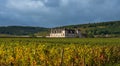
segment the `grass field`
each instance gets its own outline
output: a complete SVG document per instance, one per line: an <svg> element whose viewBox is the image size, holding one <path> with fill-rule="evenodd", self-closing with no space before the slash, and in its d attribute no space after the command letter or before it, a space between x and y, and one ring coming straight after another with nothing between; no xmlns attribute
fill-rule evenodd
<svg viewBox="0 0 120 66"><path fill-rule="evenodd" d="M0 38L0 66L120 66L120 38Z"/></svg>

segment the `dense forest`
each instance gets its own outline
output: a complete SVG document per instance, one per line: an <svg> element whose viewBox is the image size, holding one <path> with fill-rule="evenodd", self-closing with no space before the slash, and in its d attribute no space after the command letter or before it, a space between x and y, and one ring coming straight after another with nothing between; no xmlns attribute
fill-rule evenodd
<svg viewBox="0 0 120 66"><path fill-rule="evenodd" d="M57 28L63 28L76 29L80 29L83 36L84 37L120 37L120 21L112 21L110 22L103 22L91 23L85 24L71 25L59 27L54 27ZM1 26L0 29L0 36L3 35L31 35L40 36L44 36L49 35L50 31L50 28L38 27L24 26Z"/></svg>

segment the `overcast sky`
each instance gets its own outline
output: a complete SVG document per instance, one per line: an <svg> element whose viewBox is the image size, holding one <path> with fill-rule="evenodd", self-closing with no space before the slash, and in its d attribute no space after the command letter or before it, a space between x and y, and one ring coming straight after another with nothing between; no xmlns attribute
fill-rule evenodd
<svg viewBox="0 0 120 66"><path fill-rule="evenodd" d="M16 25L27 26L34 26L47 27L51 27L67 25L76 24L82 24L92 22L110 21L116 20L120 20L120 0L0 0L0 26Z"/></svg>

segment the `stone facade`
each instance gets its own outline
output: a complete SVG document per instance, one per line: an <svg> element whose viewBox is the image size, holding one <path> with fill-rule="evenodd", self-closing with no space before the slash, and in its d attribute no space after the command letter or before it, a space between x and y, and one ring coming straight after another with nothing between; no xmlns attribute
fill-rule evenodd
<svg viewBox="0 0 120 66"><path fill-rule="evenodd" d="M80 30L68 29L51 29L50 37L81 37L82 36Z"/></svg>

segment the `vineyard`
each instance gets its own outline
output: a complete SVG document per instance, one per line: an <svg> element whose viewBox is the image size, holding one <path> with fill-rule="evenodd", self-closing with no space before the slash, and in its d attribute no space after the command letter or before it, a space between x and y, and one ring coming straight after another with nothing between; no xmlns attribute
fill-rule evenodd
<svg viewBox="0 0 120 66"><path fill-rule="evenodd" d="M120 66L120 38L0 38L0 66Z"/></svg>

